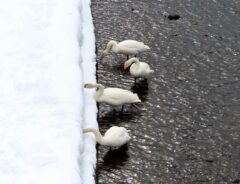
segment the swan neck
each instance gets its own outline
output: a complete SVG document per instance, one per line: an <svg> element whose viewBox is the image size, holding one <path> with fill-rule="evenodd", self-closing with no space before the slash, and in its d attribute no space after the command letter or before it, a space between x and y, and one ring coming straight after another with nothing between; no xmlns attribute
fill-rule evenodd
<svg viewBox="0 0 240 184"><path fill-rule="evenodd" d="M138 59L134 57L135 58L131 58L130 60L132 65L134 63L137 67L140 63Z"/></svg>
<svg viewBox="0 0 240 184"><path fill-rule="evenodd" d="M140 63L138 62L140 61L136 58L133 58L133 62L136 64Z"/></svg>
<svg viewBox="0 0 240 184"><path fill-rule="evenodd" d="M108 53L112 50L116 50L116 48L117 42L113 40L112 40L108 42L107 47L105 51Z"/></svg>
<svg viewBox="0 0 240 184"><path fill-rule="evenodd" d="M83 133L84 133L92 132L94 135L97 143L98 142L100 144L104 144L104 142L103 137L99 131L100 130L98 130L94 128L85 128L84 130L83 128Z"/></svg>
<svg viewBox="0 0 240 184"><path fill-rule="evenodd" d="M95 86L97 89L97 90L94 96L95 100L98 101L99 99L103 94L104 90L104 86L100 84L96 84Z"/></svg>

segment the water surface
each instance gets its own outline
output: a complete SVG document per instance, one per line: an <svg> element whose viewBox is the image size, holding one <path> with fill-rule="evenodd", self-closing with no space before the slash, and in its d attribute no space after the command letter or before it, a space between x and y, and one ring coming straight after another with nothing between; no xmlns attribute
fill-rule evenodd
<svg viewBox="0 0 240 184"><path fill-rule="evenodd" d="M117 113L113 118L110 107L100 104L98 119L101 132L105 132L112 125L123 126L131 130L132 141L126 146L117 151L109 151L108 147L98 146L98 158L96 179L98 184L119 183L209 183L240 183L240 93L240 56L240 1L236 0L229 1L223 0L200 0L196 1L186 0L173 1L165 0L141 0L137 1L131 0L92 0L92 10L95 28L98 57L104 48L107 42L111 39L119 41L126 39L133 39L142 41L151 47L151 51L139 55L140 60L148 62L155 72L152 78L148 82L140 80L135 87L133 78L126 72L122 72L122 65L126 59L125 55L111 53L105 61L98 61L97 70L98 82L106 86L128 89L138 93L143 102L141 106L147 110L140 110L127 106L123 114ZM180 15L178 20L169 20L169 15Z"/></svg>

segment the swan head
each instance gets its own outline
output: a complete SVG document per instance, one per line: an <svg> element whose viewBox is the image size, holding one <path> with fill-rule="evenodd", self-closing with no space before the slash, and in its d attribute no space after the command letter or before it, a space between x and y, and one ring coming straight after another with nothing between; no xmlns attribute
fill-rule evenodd
<svg viewBox="0 0 240 184"><path fill-rule="evenodd" d="M96 88L97 87L96 84L89 83L85 83L84 86L84 88Z"/></svg>
<svg viewBox="0 0 240 184"><path fill-rule="evenodd" d="M124 63L124 70L125 70L134 63L136 62L140 62L139 61L136 57L132 57L134 58L131 58Z"/></svg>
<svg viewBox="0 0 240 184"><path fill-rule="evenodd" d="M110 40L107 45L106 48L102 53L100 57L100 61L101 60L106 57L111 50L112 50L113 46L116 46L117 44L117 42L113 40Z"/></svg>
<svg viewBox="0 0 240 184"><path fill-rule="evenodd" d="M100 88L104 88L104 86L100 84L86 83L84 84L84 88L97 88L97 90Z"/></svg>
<svg viewBox="0 0 240 184"><path fill-rule="evenodd" d="M90 83L86 83L85 85L84 83L84 88L93 88L91 86L93 85Z"/></svg>

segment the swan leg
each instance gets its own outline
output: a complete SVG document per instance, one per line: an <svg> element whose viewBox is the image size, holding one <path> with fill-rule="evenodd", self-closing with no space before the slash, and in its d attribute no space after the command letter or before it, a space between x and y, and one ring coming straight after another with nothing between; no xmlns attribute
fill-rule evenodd
<svg viewBox="0 0 240 184"><path fill-rule="evenodd" d="M113 117L116 113L116 111L114 107L112 111Z"/></svg>
<svg viewBox="0 0 240 184"><path fill-rule="evenodd" d="M127 55L127 61L129 59L129 55Z"/></svg>
<svg viewBox="0 0 240 184"><path fill-rule="evenodd" d="M123 114L124 109L124 105L122 105L121 111Z"/></svg>
<svg viewBox="0 0 240 184"><path fill-rule="evenodd" d="M112 146L111 148L110 146L110 151L113 151L118 149L118 147L116 146Z"/></svg>
<svg viewBox="0 0 240 184"><path fill-rule="evenodd" d="M135 86L136 86L137 78L135 76L134 81Z"/></svg>
<svg viewBox="0 0 240 184"><path fill-rule="evenodd" d="M100 113L99 107L99 103L97 101L97 110L98 110L97 114L97 118L99 118L99 111Z"/></svg>

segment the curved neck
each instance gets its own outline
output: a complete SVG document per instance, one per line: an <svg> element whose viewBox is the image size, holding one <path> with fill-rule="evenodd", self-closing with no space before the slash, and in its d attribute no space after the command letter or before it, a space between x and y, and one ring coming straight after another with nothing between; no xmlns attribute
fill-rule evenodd
<svg viewBox="0 0 240 184"><path fill-rule="evenodd" d="M131 65L133 63L137 65L137 67L140 63L138 59L134 57L130 59Z"/></svg>
<svg viewBox="0 0 240 184"><path fill-rule="evenodd" d="M92 132L95 136L96 141L100 144L104 144L103 137L99 131L100 130L98 130L94 128L85 128L84 130L83 128L83 133L85 133Z"/></svg>
<svg viewBox="0 0 240 184"><path fill-rule="evenodd" d="M105 50L108 54L111 50L116 50L116 48L117 42L113 40L109 41Z"/></svg>
<svg viewBox="0 0 240 184"><path fill-rule="evenodd" d="M99 98L103 95L104 90L104 86L100 84L95 84L95 86L97 89L95 95L94 93L94 98L96 101L100 99Z"/></svg>

